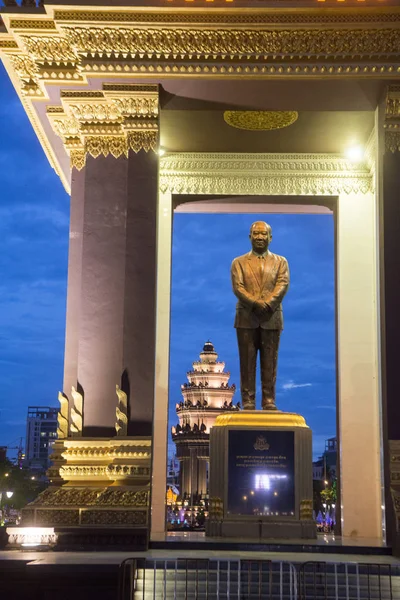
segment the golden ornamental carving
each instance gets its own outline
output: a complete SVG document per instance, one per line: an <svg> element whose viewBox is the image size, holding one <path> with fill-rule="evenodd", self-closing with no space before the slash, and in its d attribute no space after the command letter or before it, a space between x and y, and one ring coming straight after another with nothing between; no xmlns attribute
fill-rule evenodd
<svg viewBox="0 0 400 600"><path fill-rule="evenodd" d="M200 12L174 11L156 12L152 10L148 12L144 10L140 12L121 10L117 12L103 11L73 10L55 10L54 17L56 21L93 22L133 23L206 24L250 24L259 26L261 24L336 24L363 23L395 23L400 21L400 13L393 11L376 11L372 9L365 8L361 11L350 12L345 10L326 11L313 6L308 12L288 10L280 13L274 10L270 11L261 11L255 10L242 13L232 12L225 10L218 11L216 10Z"/></svg>
<svg viewBox="0 0 400 600"><path fill-rule="evenodd" d="M57 427L57 435L59 439L64 439L68 437L69 429L69 400L67 396L59 391L58 398L60 404L60 408L57 417L58 424Z"/></svg>
<svg viewBox="0 0 400 600"><path fill-rule="evenodd" d="M385 134L385 150L393 153L397 151L400 151L400 130L398 131L386 131Z"/></svg>
<svg viewBox="0 0 400 600"><path fill-rule="evenodd" d="M400 31L396 29L330 29L323 30L313 29L291 30L227 29L165 28L161 29L112 27L76 27L62 26L63 32L77 53L100 54L107 53L111 55L126 53L132 56L161 56L165 57L176 56L183 58L219 56L233 58L249 58L249 54L266 58L272 56L293 56L306 58L312 56L350 56L390 54L397 53L400 42Z"/></svg>
<svg viewBox="0 0 400 600"><path fill-rule="evenodd" d="M141 97L139 98L118 98L112 99L112 101L119 114L131 117L135 117L140 119L144 119L148 118L157 119L159 111L158 108L158 98L146 97Z"/></svg>
<svg viewBox="0 0 400 600"><path fill-rule="evenodd" d="M30 56L26 54L8 54L8 57L21 83L21 93L28 96L32 95L42 96L43 93L39 85L39 70L37 66Z"/></svg>
<svg viewBox="0 0 400 600"><path fill-rule="evenodd" d="M91 122L93 121L98 122L105 121L110 122L123 120L121 112L117 110L116 105L108 104L104 98L104 102L88 102L77 104L69 103L69 110L77 121L82 122Z"/></svg>
<svg viewBox="0 0 400 600"><path fill-rule="evenodd" d="M116 420L115 427L117 436L128 436L128 400L127 395L124 391L123 392L117 384L116 386L116 392L118 399L118 403L116 409Z"/></svg>
<svg viewBox="0 0 400 600"><path fill-rule="evenodd" d="M313 518L313 501L311 500L306 500L302 499L300 503L300 520L312 520Z"/></svg>
<svg viewBox="0 0 400 600"><path fill-rule="evenodd" d="M254 155L250 154L208 153L181 153L160 158L160 188L162 192L168 191L179 194L235 194L306 195L333 196L338 195L365 194L373 191L373 176L365 165L355 165L341 158L328 155L308 154L262 154Z"/></svg>
<svg viewBox="0 0 400 600"><path fill-rule="evenodd" d="M128 133L128 145L130 149L137 153L141 150L147 152L150 150L156 151L158 143L158 131L134 131Z"/></svg>
<svg viewBox="0 0 400 600"><path fill-rule="evenodd" d="M79 171L83 169L86 163L86 152L83 150L71 150L70 155L70 163L71 169L75 168Z"/></svg>
<svg viewBox="0 0 400 600"><path fill-rule="evenodd" d="M85 165L87 155L94 157L113 155L116 159L123 155L128 156L130 150L135 152L152 150L156 151L158 143L158 85L120 84L104 84L102 91L62 90L61 95L62 106L48 106L47 115L54 131L63 141L66 150L70 156L71 166L81 170Z"/></svg>
<svg viewBox="0 0 400 600"><path fill-rule="evenodd" d="M241 129L255 131L264 131L280 129L292 125L298 118L298 113L295 111L226 111L223 113L224 121L230 126Z"/></svg>
<svg viewBox="0 0 400 600"><path fill-rule="evenodd" d="M150 475L150 467L144 466L139 466L130 464L104 465L71 465L67 464L60 467L60 476L66 481L79 479L83 480L87 479L112 480L136 478L147 479Z"/></svg>
<svg viewBox="0 0 400 600"><path fill-rule="evenodd" d="M76 62L78 58L74 51L73 51L69 42L65 38L58 36L45 36L22 35L21 39L25 49L33 59L39 62L43 62L50 63L54 62L63 64Z"/></svg>
<svg viewBox="0 0 400 600"><path fill-rule="evenodd" d="M108 510L84 510L81 515L81 525L118 525L126 527L126 526L145 525L147 524L148 516L147 511Z"/></svg>
<svg viewBox="0 0 400 600"><path fill-rule="evenodd" d="M87 136L85 140L85 152L95 158L101 155L106 157L110 154L116 158L120 157L122 155L128 156L128 146L126 136Z"/></svg>
<svg viewBox="0 0 400 600"><path fill-rule="evenodd" d="M120 489L116 488L100 487L92 488L50 487L43 492L32 502L27 506L32 507L44 506L42 507L72 507L100 506L147 507L149 502L149 494L148 490L141 490L137 491Z"/></svg>
<svg viewBox="0 0 400 600"><path fill-rule="evenodd" d="M18 44L12 39L1 39L0 37L0 50L3 49L18 49Z"/></svg>
<svg viewBox="0 0 400 600"><path fill-rule="evenodd" d="M34 19L30 20L24 19L10 19L10 29L14 30L18 29L49 30L56 30L55 24L52 20Z"/></svg>
<svg viewBox="0 0 400 600"><path fill-rule="evenodd" d="M80 393L72 386L71 395L73 399L74 403L71 409L71 422L70 429L72 436L82 436L83 424L83 395Z"/></svg>

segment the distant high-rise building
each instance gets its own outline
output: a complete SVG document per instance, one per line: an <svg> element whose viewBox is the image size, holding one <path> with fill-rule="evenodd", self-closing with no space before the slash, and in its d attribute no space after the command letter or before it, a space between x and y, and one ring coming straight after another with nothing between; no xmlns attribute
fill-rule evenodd
<svg viewBox="0 0 400 600"><path fill-rule="evenodd" d="M57 419L58 409L51 407L28 407L26 441L25 464L30 468L44 470L49 467L49 458L52 446L57 436Z"/></svg>
<svg viewBox="0 0 400 600"><path fill-rule="evenodd" d="M325 450L322 456L318 460L313 462L313 480L325 480L328 476L328 478L332 479L336 478L337 466L337 437L333 437L326 440L325 445Z"/></svg>
<svg viewBox="0 0 400 600"><path fill-rule="evenodd" d="M0 463L6 461L7 453L7 446L0 446Z"/></svg>

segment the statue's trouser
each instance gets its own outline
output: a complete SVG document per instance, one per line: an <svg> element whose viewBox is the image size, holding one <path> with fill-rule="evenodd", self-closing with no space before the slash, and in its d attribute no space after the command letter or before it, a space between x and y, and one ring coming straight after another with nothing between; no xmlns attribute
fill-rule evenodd
<svg viewBox="0 0 400 600"><path fill-rule="evenodd" d="M258 328L253 329L241 328L237 328L237 335L239 351L240 364L241 392L243 408L249 410L255 410L256 388L256 371L257 353L260 353L261 380L262 390L262 408L265 410L276 408L275 401L275 390L277 371L277 363L279 344L281 331Z"/></svg>

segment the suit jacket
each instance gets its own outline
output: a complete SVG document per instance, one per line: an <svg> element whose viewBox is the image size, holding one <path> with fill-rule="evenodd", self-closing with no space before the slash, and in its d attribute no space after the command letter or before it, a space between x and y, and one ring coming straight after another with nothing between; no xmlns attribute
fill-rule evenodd
<svg viewBox="0 0 400 600"><path fill-rule="evenodd" d="M238 299L234 328L258 328L278 330L283 330L283 316L281 302L289 287L289 270L287 261L284 257L268 252L265 259L263 277L260 276L260 259L253 252L234 258L231 269L232 284L234 293ZM273 313L260 318L253 310L253 305L256 300L265 301L270 307Z"/></svg>

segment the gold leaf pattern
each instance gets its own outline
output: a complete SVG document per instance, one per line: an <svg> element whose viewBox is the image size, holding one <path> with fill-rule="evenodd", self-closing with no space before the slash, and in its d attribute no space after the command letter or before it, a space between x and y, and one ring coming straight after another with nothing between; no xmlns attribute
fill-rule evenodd
<svg viewBox="0 0 400 600"><path fill-rule="evenodd" d="M230 126L241 129L255 131L264 131L280 129L292 125L298 118L298 113L295 111L225 111L223 115L224 117L224 121Z"/></svg>

